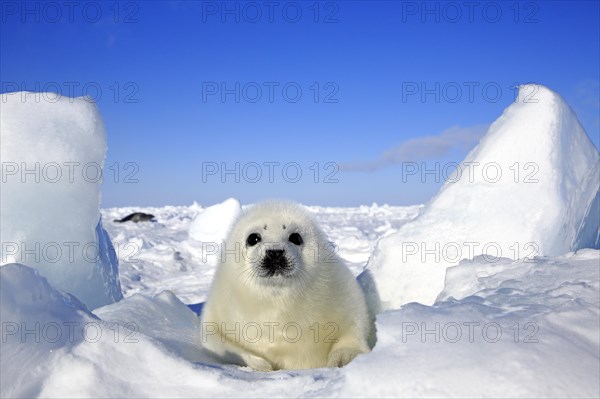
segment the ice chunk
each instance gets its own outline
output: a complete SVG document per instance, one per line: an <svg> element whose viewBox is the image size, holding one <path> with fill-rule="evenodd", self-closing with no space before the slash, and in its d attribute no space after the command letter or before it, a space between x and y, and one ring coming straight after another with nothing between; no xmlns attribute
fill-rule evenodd
<svg viewBox="0 0 600 399"><path fill-rule="evenodd" d="M448 275L445 290L432 307L410 302L398 310L386 310L377 316L377 344L371 353L359 356L344 369L344 384L336 394L344 397L598 397L600 365L598 357L600 346L598 330L599 251L584 250L553 258L540 258L527 262L503 258L491 265L482 256L447 269Z"/></svg>
<svg viewBox="0 0 600 399"><path fill-rule="evenodd" d="M600 229L598 226L600 219L600 188L597 183L600 182L600 161L598 161L589 174L582 186L583 196L593 198L584 212L582 222L579 226L574 240L571 246L573 249L586 248L600 248Z"/></svg>
<svg viewBox="0 0 600 399"><path fill-rule="evenodd" d="M431 305L443 287L446 267L457 264L461 259L486 254L490 263L499 257L518 258L561 254L587 246L598 247L599 205L598 153L571 109L557 93L538 85L520 86L519 96L490 127L478 146L469 153L454 176L445 184L415 220L402 226L398 232L380 240L368 265L383 308L397 308L403 304L414 301Z"/></svg>
<svg viewBox="0 0 600 399"><path fill-rule="evenodd" d="M55 286L76 296L91 309L119 300L122 296L118 276L118 263L110 239L102 227L99 210L101 179L106 150L106 141L103 123L96 107L89 99L64 97L49 93L22 93L3 94L0 103L2 178L1 200L2 204L1 223L2 249L1 264L16 262L34 267Z"/></svg>
<svg viewBox="0 0 600 399"><path fill-rule="evenodd" d="M56 290L35 270L20 264L8 264L0 269L0 319L2 327L2 343L0 351L2 362L0 369L1 391L3 397L34 397L38 395L42 381L47 377L49 359L48 355L54 352L58 354L61 349L80 343L83 339L81 329L85 323L94 322L95 317L74 297Z"/></svg>
<svg viewBox="0 0 600 399"><path fill-rule="evenodd" d="M215 243L219 244L225 239L229 229L241 212L241 206L239 201L233 198L229 198L223 202L209 207L197 215L197 216L190 225L189 230L189 236L197 241Z"/></svg>

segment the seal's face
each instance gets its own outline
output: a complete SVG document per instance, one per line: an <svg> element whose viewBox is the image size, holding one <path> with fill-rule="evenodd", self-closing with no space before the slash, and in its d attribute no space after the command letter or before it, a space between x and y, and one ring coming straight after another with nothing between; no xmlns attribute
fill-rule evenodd
<svg viewBox="0 0 600 399"><path fill-rule="evenodd" d="M285 278L291 277L299 270L302 265L302 254L304 242L302 235L304 232L297 226L290 226L290 230L286 224L278 224L274 220L273 224L265 223L253 229L248 235L246 239L244 251L248 261L251 261L254 268L259 277L264 278L270 278L280 276Z"/></svg>
<svg viewBox="0 0 600 399"><path fill-rule="evenodd" d="M273 286L296 286L309 282L317 266L318 246L322 234L300 206L292 203L282 203L277 202L259 204L246 211L238 221L231 232L227 241L228 251L234 244L240 251L241 255L240 260L234 263L241 281ZM231 263L229 258L225 263Z"/></svg>

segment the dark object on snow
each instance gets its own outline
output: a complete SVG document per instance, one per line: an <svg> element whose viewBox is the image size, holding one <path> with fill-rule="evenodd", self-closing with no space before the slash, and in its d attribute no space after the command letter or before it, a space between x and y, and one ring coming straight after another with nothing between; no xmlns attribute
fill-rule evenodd
<svg viewBox="0 0 600 399"><path fill-rule="evenodd" d="M153 215L140 212L135 212L119 220L120 219L115 219L114 222L118 222L121 223L129 221L132 221L136 223L143 221L153 221L154 217Z"/></svg>

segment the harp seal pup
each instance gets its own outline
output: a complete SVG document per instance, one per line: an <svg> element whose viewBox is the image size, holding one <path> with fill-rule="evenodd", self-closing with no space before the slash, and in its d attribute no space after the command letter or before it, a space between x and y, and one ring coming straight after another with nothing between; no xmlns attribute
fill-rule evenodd
<svg viewBox="0 0 600 399"><path fill-rule="evenodd" d="M336 254L334 246L302 207L296 203L284 201L266 201L246 209L234 224L221 248L221 260L202 311L200 339L204 348L221 363L232 363L263 371L325 367L343 367L359 354L369 352L375 332L374 322L368 311L364 294L353 275Z"/></svg>

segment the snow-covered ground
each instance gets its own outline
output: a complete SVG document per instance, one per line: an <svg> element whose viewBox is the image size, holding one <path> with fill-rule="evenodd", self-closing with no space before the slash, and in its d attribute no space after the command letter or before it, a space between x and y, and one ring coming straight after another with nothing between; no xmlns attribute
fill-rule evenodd
<svg viewBox="0 0 600 399"><path fill-rule="evenodd" d="M343 369L263 373L227 366L219 374L201 364L206 361L190 341L200 327L197 320L174 296L164 293L153 299L137 295L95 311L100 318L124 324L133 322L141 331L189 362L180 366L182 375L197 375L195 383L187 381L178 387L180 395L199 396L354 396L377 397L391 396L460 397L553 397L569 396L596 397L599 392L600 356L599 327L600 251L586 249L575 254L519 260L479 256L472 261L466 260L448 270L444 288L433 306L410 303L397 310L384 311L377 317L378 342L372 353L362 356ZM140 243L143 249L128 260L120 254L121 280L126 298L137 292L150 296L169 288L182 302L190 304L204 301L216 265L200 263L201 251L197 241L189 237L187 229L195 215L203 212L202 206L194 205L190 207L140 208L115 208L102 210L104 220L112 220L135 210L151 213L157 217L157 223L122 224L106 222L106 226L117 248L132 242ZM355 274L360 273L379 238L390 235L417 215L422 206L396 207L374 205L355 208L309 207ZM164 322L157 327L155 317L158 312L164 315ZM197 385L208 380L215 391Z"/></svg>
<svg viewBox="0 0 600 399"><path fill-rule="evenodd" d="M537 185L483 180L447 182L434 199L424 206L400 207L376 205L353 208L308 207L359 280L377 314L377 342L372 352L360 355L344 368L257 372L244 367L215 363L202 352L199 314L217 265L216 246L244 206L233 198L216 205L206 204L174 207L99 209L98 182L83 181L46 184L22 179L17 168L29 162L46 162L59 171L74 161L101 165L106 151L103 127L95 108L81 99L23 105L13 98L1 103L2 159L8 168L2 186L2 266L0 270L0 321L2 329L0 352L0 397L392 397L600 397L600 157L570 109L556 93L540 86L538 103L513 103L464 161L495 164L504 169L532 158L539 169ZM66 257L43 251L69 243L69 248L92 244L102 253L95 257ZM154 214L156 222L112 222L134 211ZM470 256L456 256L456 248L492 242L501 253L480 248ZM511 244L534 244L534 251ZM38 135L48 146L36 146Z"/></svg>

